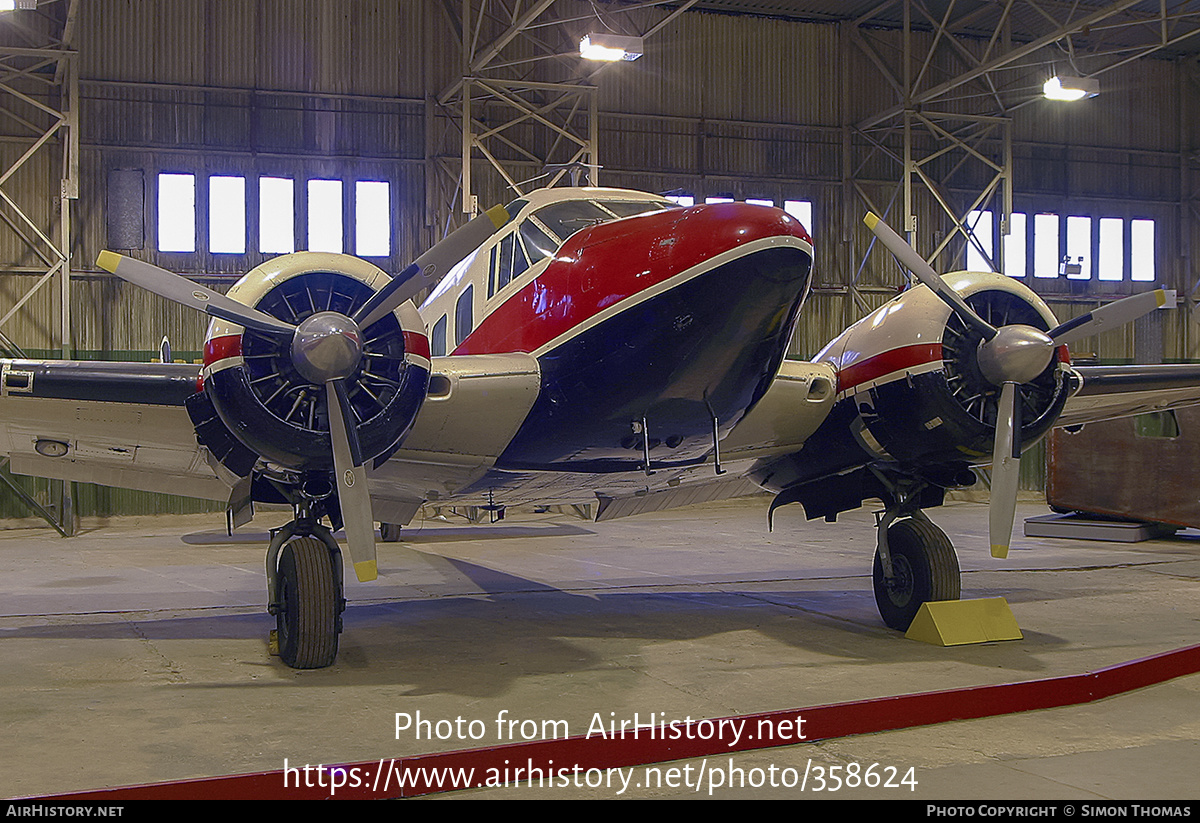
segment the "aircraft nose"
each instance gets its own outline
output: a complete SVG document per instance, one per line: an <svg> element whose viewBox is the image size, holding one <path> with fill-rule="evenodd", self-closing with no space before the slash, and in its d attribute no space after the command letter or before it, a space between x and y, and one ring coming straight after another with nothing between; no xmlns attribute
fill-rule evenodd
<svg viewBox="0 0 1200 823"><path fill-rule="evenodd" d="M796 217L783 210L761 205L737 202L695 205L685 210L684 218L689 229L713 229L712 240L714 244L726 245L730 247L774 236L796 237L811 244L812 240L807 230Z"/></svg>

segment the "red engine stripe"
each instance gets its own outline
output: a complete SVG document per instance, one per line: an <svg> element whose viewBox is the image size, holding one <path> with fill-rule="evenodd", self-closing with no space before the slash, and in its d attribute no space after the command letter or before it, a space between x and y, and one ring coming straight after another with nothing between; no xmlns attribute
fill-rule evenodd
<svg viewBox="0 0 1200 823"><path fill-rule="evenodd" d="M874 380L887 374L941 360L943 346L939 343L916 344L886 351L838 370L838 393L844 392L858 385Z"/></svg>
<svg viewBox="0 0 1200 823"><path fill-rule="evenodd" d="M203 359L205 365L210 365L221 360L242 355L241 334L218 336L205 341Z"/></svg>
<svg viewBox="0 0 1200 823"><path fill-rule="evenodd" d="M430 359L431 355L428 337L424 334L405 330L403 333L403 338L406 352L426 359Z"/></svg>

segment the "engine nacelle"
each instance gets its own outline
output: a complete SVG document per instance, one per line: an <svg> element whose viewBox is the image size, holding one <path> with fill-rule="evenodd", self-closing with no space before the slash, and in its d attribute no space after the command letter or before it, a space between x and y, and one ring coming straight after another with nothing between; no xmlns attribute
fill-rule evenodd
<svg viewBox="0 0 1200 823"><path fill-rule="evenodd" d="M814 359L831 364L838 371L840 401L854 403L856 440L870 458L896 462L902 469L974 465L991 462L1000 389L982 376L978 360L979 331L967 325L927 288L917 286L850 327ZM1023 284L1000 274L959 272L945 277L979 316L996 327L1019 323L1043 330L1052 329L1058 323L1045 303ZM1021 385L1021 442L1025 448L1039 440L1054 423L1070 393L1068 357L1065 347L1059 347L1045 369L1034 379Z"/></svg>
<svg viewBox="0 0 1200 823"><path fill-rule="evenodd" d="M313 383L299 372L293 362L291 341L245 328L223 320L211 321L204 345L204 393L227 431L255 455L280 466L301 471L332 469L332 451L324 385ZM362 331L362 357L355 371L345 380L356 421L357 437L364 459L385 460L396 450L411 426L427 393L431 365L429 343L420 315L411 301ZM227 296L294 325L313 314L329 311L350 316L390 280L384 272L367 261L344 255L301 251L275 258L251 270L230 289ZM203 443L206 436L198 420L197 431Z"/></svg>

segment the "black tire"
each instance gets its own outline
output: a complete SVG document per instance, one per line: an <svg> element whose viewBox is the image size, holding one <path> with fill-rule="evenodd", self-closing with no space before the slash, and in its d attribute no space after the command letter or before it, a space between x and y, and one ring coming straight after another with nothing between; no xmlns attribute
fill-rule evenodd
<svg viewBox="0 0 1200 823"><path fill-rule="evenodd" d="M381 542L390 543L399 542L401 538L401 530L402 528L400 524L380 523L380 528Z"/></svg>
<svg viewBox="0 0 1200 823"><path fill-rule="evenodd" d="M328 548L318 538L302 537L290 541L281 551L278 563L277 597L278 607L276 614L279 656L290 667L300 669L326 668L335 661L338 649L339 606L333 559Z"/></svg>
<svg viewBox="0 0 1200 823"><path fill-rule="evenodd" d="M895 578L890 586L884 578L882 562L877 549L874 560L873 573L875 598L880 615L887 626L900 631L907 631L922 604L933 601L958 600L962 594L959 564L950 539L936 526L927 520L910 518L894 522L888 529L888 544Z"/></svg>

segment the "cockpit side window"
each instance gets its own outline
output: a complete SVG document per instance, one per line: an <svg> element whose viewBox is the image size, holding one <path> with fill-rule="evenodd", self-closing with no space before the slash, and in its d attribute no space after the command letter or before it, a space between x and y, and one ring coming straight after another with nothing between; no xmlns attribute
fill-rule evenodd
<svg viewBox="0 0 1200 823"><path fill-rule="evenodd" d="M520 234L530 261L531 265L554 254L560 244L551 238L542 228L535 219L531 218L524 221L520 228Z"/></svg>
<svg viewBox="0 0 1200 823"><path fill-rule="evenodd" d="M585 228L615 219L675 207L670 201L595 201L571 200L549 205L535 212L533 216L550 232L564 242L575 233Z"/></svg>
<svg viewBox="0 0 1200 823"><path fill-rule="evenodd" d="M656 211L661 211L668 208L672 208L676 205L668 201L607 201L600 201L601 206L611 211L619 217L626 217Z"/></svg>
<svg viewBox="0 0 1200 823"><path fill-rule="evenodd" d="M563 242L580 230L613 219L612 215L591 201L579 200L569 200L549 205L535 212L535 216L547 229Z"/></svg>

